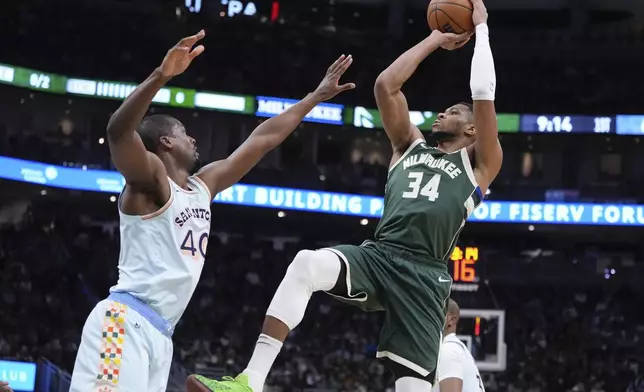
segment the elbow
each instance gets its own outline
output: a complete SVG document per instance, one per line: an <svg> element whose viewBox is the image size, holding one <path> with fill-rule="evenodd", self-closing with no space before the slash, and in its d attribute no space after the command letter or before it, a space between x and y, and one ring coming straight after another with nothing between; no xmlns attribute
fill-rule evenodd
<svg viewBox="0 0 644 392"><path fill-rule="evenodd" d="M391 77L386 70L380 74L376 80L374 88L374 93L377 95L386 94L391 95L395 90L393 86L394 85L393 81Z"/></svg>
<svg viewBox="0 0 644 392"><path fill-rule="evenodd" d="M110 119L107 125L106 132L109 141L110 140L117 140L123 136L124 132L122 131L122 127L118 125L118 119L115 119L116 114L114 114Z"/></svg>

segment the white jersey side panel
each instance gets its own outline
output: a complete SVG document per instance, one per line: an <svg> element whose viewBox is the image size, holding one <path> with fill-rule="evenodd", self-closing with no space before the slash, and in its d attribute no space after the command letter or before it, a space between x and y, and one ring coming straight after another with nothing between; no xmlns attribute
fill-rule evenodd
<svg viewBox="0 0 644 392"><path fill-rule="evenodd" d="M473 357L465 344L461 341L453 333L446 336L443 340L440 350L437 372L437 382L433 389L434 392L440 392L440 381L450 378L457 378L463 381L462 392L484 392L485 390L483 383Z"/></svg>
<svg viewBox="0 0 644 392"><path fill-rule="evenodd" d="M211 217L210 209L211 199L210 192L202 181L195 177L190 177L188 183L189 191L183 189L168 178L172 194L165 206L155 213L144 216L126 215L119 210L120 220L120 236L119 277L118 282L109 292L128 292L148 305L162 317L175 326L185 310L195 290L203 268L210 229Z"/></svg>

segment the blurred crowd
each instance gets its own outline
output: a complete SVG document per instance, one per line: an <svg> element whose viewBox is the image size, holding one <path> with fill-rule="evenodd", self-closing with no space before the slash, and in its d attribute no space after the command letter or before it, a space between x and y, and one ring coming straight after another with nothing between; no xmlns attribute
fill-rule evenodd
<svg viewBox="0 0 644 392"><path fill-rule="evenodd" d="M644 317L641 312L644 293L624 286L582 287L573 282L568 285L502 285L493 282L477 293L453 293L463 308L502 309L506 311L505 340L507 344L507 370L483 374L487 391L553 391L592 392L638 391L644 374ZM3 216L11 209L15 218L10 225L5 218L0 235L0 357L32 360L43 356L71 372L84 320L96 301L106 296L109 288L117 279L118 226L114 220L115 211L95 211L70 203L39 202L35 204L6 206ZM231 233L214 231L209 242L208 254L200 284L174 336L176 360L188 369L213 374L234 374L244 368L257 338L266 308L290 261L299 249L321 247L320 240L304 239L285 241L261 235L261 226L255 225L254 233ZM289 337L267 383L281 391L312 389L335 391L392 391L393 380L388 371L374 358L382 316L378 313L364 313L336 302L321 294L314 297L303 323Z"/></svg>

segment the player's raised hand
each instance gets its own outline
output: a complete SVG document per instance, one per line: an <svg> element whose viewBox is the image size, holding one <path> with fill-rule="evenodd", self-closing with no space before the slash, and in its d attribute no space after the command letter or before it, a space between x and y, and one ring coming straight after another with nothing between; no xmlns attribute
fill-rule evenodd
<svg viewBox="0 0 644 392"><path fill-rule="evenodd" d="M483 0L470 0L473 6L473 11L472 18L474 26L478 26L478 25L487 23L488 13L485 5Z"/></svg>
<svg viewBox="0 0 644 392"><path fill-rule="evenodd" d="M194 47L196 43L205 37L205 31L201 30L200 32L192 36L186 37L181 40L168 51L159 69L164 77L174 77L184 72L195 58L204 52L205 46L201 45Z"/></svg>
<svg viewBox="0 0 644 392"><path fill-rule="evenodd" d="M13 392L13 391L9 386L8 382L6 382L0 381L0 392Z"/></svg>
<svg viewBox="0 0 644 392"><path fill-rule="evenodd" d="M351 65L353 61L352 55L347 56L342 55L329 67L324 78L313 94L321 101L325 101L330 99L342 92L353 89L356 87L354 83L347 83L339 86L339 80Z"/></svg>
<svg viewBox="0 0 644 392"><path fill-rule="evenodd" d="M466 32L461 34L447 33L443 33L437 30L432 31L432 36L435 36L439 43L442 48L450 51L458 49L462 47L468 43L473 33L471 32Z"/></svg>

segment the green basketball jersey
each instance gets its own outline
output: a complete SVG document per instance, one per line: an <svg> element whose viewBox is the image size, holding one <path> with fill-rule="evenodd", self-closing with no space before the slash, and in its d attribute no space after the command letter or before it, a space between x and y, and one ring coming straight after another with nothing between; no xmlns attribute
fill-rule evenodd
<svg viewBox="0 0 644 392"><path fill-rule="evenodd" d="M468 154L465 148L453 153L445 153L435 148L427 146L423 139L417 139L390 169L386 188L383 215L376 230L375 236L377 240L405 250L422 257L427 257L434 260L448 260L467 218L482 200L482 194L476 182Z"/></svg>

